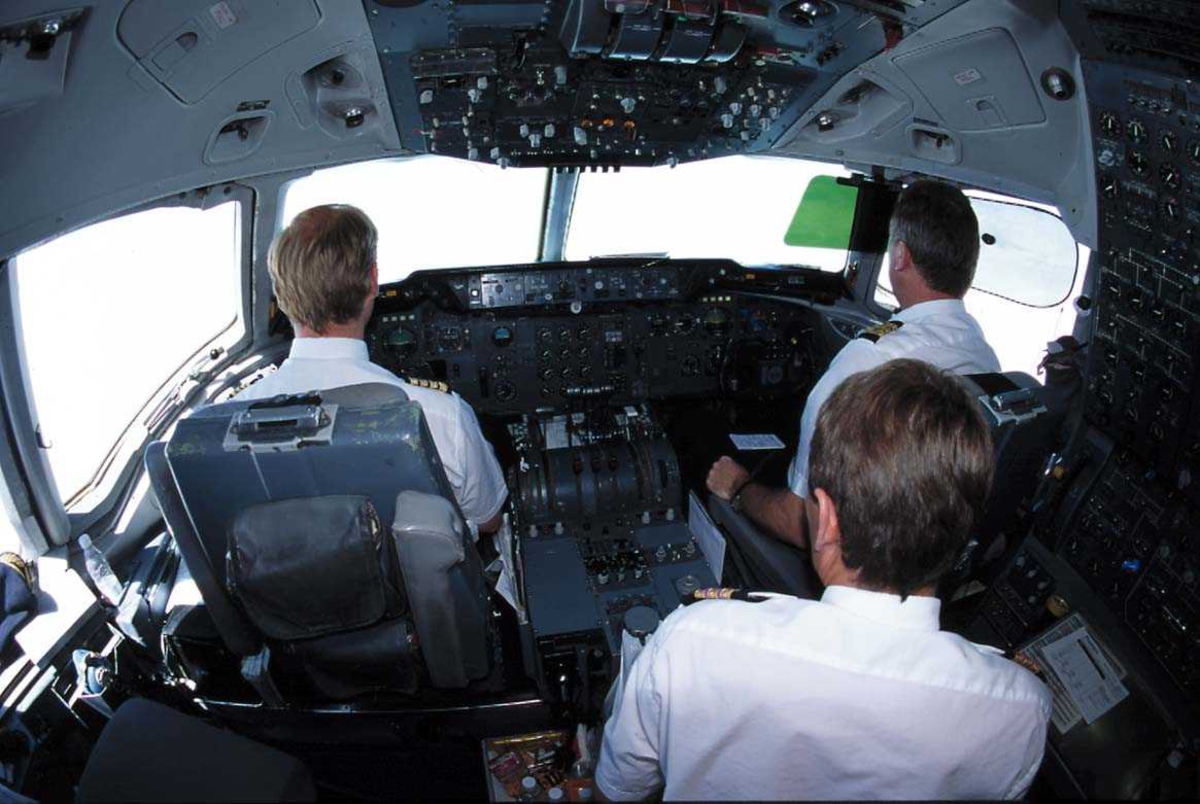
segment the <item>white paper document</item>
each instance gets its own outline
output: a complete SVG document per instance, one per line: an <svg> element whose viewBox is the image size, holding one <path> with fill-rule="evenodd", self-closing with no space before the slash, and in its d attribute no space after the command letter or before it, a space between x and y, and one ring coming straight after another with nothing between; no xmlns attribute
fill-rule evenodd
<svg viewBox="0 0 1200 804"><path fill-rule="evenodd" d="M775 435L770 433L762 434L741 434L731 433L729 436L735 447L740 451L772 450L784 448L784 443Z"/></svg>
<svg viewBox="0 0 1200 804"><path fill-rule="evenodd" d="M496 590L509 604L516 614L519 623L524 624L528 622L527 611L522 603L516 586L515 559L513 552L513 536L507 513L503 519L502 524L494 536L496 547L499 555L487 569L493 571L496 564L500 564L499 576L496 585Z"/></svg>
<svg viewBox="0 0 1200 804"><path fill-rule="evenodd" d="M1110 663L1106 653L1085 628L1080 628L1042 647L1040 652L1048 667L1077 708L1082 719L1090 725L1128 696L1128 690L1121 681L1119 670Z"/></svg>
<svg viewBox="0 0 1200 804"><path fill-rule="evenodd" d="M726 544L724 535L712 520L704 506L694 492L689 494L688 528L698 544L718 584L721 583Z"/></svg>

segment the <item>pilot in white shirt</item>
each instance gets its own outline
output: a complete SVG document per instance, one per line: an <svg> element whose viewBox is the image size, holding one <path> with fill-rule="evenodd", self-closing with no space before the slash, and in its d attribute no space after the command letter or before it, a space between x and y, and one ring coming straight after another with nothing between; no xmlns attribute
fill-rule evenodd
<svg viewBox="0 0 1200 804"><path fill-rule="evenodd" d="M717 496L731 501L770 534L804 549L806 545L804 504L809 495L808 456L816 420L824 404L843 379L896 358L914 358L959 374L998 372L1001 368L977 321L966 311L962 299L973 281L979 250L978 221L964 193L945 183L922 179L907 187L898 199L890 224L889 279L902 309L888 322L863 333L837 353L830 366L810 392L802 415L798 447L788 472L788 489L775 489L751 481L750 474L730 457L721 457L710 470L707 486Z"/></svg>
<svg viewBox="0 0 1200 804"><path fill-rule="evenodd" d="M318 206L301 213L273 242L268 262L277 300L297 331L288 357L274 374L270 374L238 395L238 399L258 399L286 393L300 393L366 383L385 383L396 385L421 406L456 500L473 531L487 533L498 528L507 491L502 471L470 405L455 393L408 383L370 361L363 337L378 290L378 272L375 260L376 229L364 213L349 205Z"/></svg>
<svg viewBox="0 0 1200 804"><path fill-rule="evenodd" d="M837 389L820 415L812 445L808 521L814 568L827 586L820 601L773 595L763 603L710 599L676 611L652 635L615 692L614 710L606 725L596 778L599 789L613 800L644 799L660 793L668 800L805 799L1009 799L1021 797L1031 784L1043 757L1050 706L1049 690L1031 673L992 649L939 630L940 602L934 595L938 578L952 566L985 502L993 469L992 442L974 400L953 378L922 361L898 360L851 378Z"/></svg>

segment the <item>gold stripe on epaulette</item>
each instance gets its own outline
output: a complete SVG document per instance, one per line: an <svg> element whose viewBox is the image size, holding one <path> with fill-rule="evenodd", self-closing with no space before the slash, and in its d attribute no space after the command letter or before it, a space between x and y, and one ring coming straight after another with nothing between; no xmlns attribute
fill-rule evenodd
<svg viewBox="0 0 1200 804"><path fill-rule="evenodd" d="M446 382L430 380L421 378L408 378L405 381L413 386L438 391L444 393L450 393L450 387Z"/></svg>
<svg viewBox="0 0 1200 804"><path fill-rule="evenodd" d="M0 563L8 566L14 570L23 580L26 584L28 588L32 589L34 585L34 571L33 566L30 562L26 562L22 557L15 553L11 552L0 553Z"/></svg>
<svg viewBox="0 0 1200 804"><path fill-rule="evenodd" d="M899 321L889 321L864 330L857 337L865 339L871 342L876 342L881 338L899 329L903 326L903 322Z"/></svg>

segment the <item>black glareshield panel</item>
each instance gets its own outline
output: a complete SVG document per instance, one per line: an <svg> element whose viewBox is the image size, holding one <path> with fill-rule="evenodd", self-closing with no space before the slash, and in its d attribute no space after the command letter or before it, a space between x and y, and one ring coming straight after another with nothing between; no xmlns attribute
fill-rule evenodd
<svg viewBox="0 0 1200 804"><path fill-rule="evenodd" d="M842 292L842 275L799 269L746 269L727 261L676 263L656 260L618 267L614 262L562 263L444 272L421 272L400 283L383 287L366 335L372 360L401 376L443 381L482 413L517 414L541 408L579 408L671 397L726 395L762 398L793 396L812 381L812 310L787 303L788 298L828 299Z"/></svg>

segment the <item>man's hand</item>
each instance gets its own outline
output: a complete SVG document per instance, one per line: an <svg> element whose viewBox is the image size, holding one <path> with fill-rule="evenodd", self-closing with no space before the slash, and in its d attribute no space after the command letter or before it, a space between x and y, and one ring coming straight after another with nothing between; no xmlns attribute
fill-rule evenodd
<svg viewBox="0 0 1200 804"><path fill-rule="evenodd" d="M730 457L723 456L713 464L707 478L707 487L714 495L728 501L741 492L741 508L748 517L773 536L802 549L807 549L804 516L804 500L787 489L771 489L756 483L749 483L750 473Z"/></svg>
<svg viewBox="0 0 1200 804"><path fill-rule="evenodd" d="M742 488L750 477L749 472L730 457L722 456L712 466L707 478L707 487L713 494L727 501L732 499Z"/></svg>

